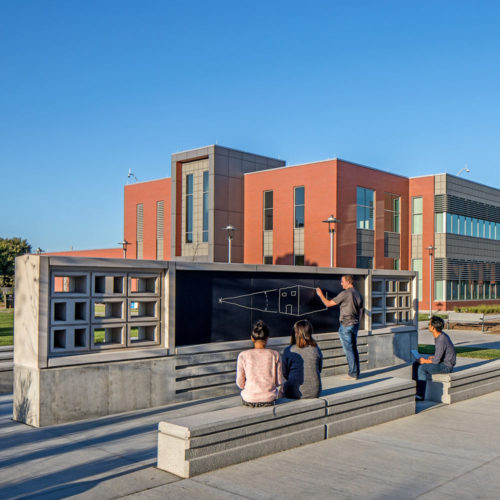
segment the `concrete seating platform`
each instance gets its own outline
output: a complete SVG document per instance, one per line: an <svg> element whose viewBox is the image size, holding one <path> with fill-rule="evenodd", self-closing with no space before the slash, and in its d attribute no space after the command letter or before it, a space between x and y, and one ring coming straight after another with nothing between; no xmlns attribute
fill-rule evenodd
<svg viewBox="0 0 500 500"><path fill-rule="evenodd" d="M280 399L275 407L251 408L240 406L183 417L159 424L158 443L158 468L185 478L280 451L319 441L415 413L415 385L413 381L385 376L339 384L339 377L324 378L323 382L326 387L321 397L316 399L292 400Z"/></svg>
<svg viewBox="0 0 500 500"><path fill-rule="evenodd" d="M252 408L241 406L190 416L159 424L158 447L158 468L186 478L237 463L307 444L323 440L325 436L324 420L325 412L325 402L319 398L285 402L272 407Z"/></svg>
<svg viewBox="0 0 500 500"><path fill-rule="evenodd" d="M468 358L457 358L457 365L452 373L448 374L434 374L431 381L428 382L426 388L426 399L443 403L450 404L467 399L483 395L500 389L500 359L489 361L480 361Z"/></svg>
<svg viewBox="0 0 500 500"><path fill-rule="evenodd" d="M341 391L335 390L325 390L321 397L326 403L326 437L330 438L382 423L415 414L415 381L389 377L383 379L365 382L363 378L351 385L348 390Z"/></svg>

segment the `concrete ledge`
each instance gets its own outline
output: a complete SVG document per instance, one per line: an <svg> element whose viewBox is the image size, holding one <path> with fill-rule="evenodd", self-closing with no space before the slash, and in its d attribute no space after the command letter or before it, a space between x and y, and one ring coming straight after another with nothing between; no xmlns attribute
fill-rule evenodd
<svg viewBox="0 0 500 500"><path fill-rule="evenodd" d="M457 370L449 374L434 374L431 381L428 381L426 388L426 399L449 404L486 394L500 389L500 360L496 360L489 362L479 364L475 363L471 360L469 365L459 366Z"/></svg>
<svg viewBox="0 0 500 500"><path fill-rule="evenodd" d="M352 388L339 392L335 391L331 394L320 396L326 403L326 437L329 438L355 431L367 427L411 415L415 413L415 382L397 378L388 378L383 380L367 381L361 380L353 384Z"/></svg>
<svg viewBox="0 0 500 500"><path fill-rule="evenodd" d="M324 428L325 403L322 399L306 399L297 401L281 400L275 407L253 408L242 406L176 419L159 423L158 446L158 468L186 478L205 472L299 446L324 440Z"/></svg>
<svg viewBox="0 0 500 500"><path fill-rule="evenodd" d="M158 430L158 468L186 478L223 467L350 432L415 413L415 385L413 381L389 377L376 380L363 380L351 386L342 386L327 390L320 398L299 400L280 400L276 406L255 409L242 406L209 412L176 419L166 422L160 422Z"/></svg>

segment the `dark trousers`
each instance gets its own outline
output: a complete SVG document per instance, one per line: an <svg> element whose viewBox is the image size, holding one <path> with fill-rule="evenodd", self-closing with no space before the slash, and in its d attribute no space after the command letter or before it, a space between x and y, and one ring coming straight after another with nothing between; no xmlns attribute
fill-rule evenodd
<svg viewBox="0 0 500 500"><path fill-rule="evenodd" d="M417 388L416 395L422 398L425 398L425 393L427 380L432 379L432 374L441 373L449 373L452 371L450 367L443 363L436 364L432 363L428 364L420 364L417 360L413 364L413 380L416 380L417 384Z"/></svg>

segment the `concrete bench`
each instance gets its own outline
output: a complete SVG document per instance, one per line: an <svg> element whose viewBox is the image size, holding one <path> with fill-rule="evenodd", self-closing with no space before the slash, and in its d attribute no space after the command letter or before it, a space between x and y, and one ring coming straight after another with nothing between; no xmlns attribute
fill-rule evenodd
<svg viewBox="0 0 500 500"><path fill-rule="evenodd" d="M500 359L489 362L479 364L475 363L471 365L460 366L452 372L448 374L433 374L432 380L428 381L426 388L426 394L425 398L434 401L450 404L467 399L483 395L500 389ZM473 363L470 359L468 363Z"/></svg>
<svg viewBox="0 0 500 500"><path fill-rule="evenodd" d="M241 406L194 415L160 423L158 437L158 468L185 478L227 466L314 442L415 413L415 382L406 380L387 377L376 380L364 379L343 386L325 390L325 394L316 399L292 400L279 400L275 407L251 408Z"/></svg>
<svg viewBox="0 0 500 500"><path fill-rule="evenodd" d="M480 324L482 327L482 331L484 331L484 327L485 317L483 313L462 313L451 311L448 313L447 324L447 328L450 328L450 322L456 323L475 324Z"/></svg>
<svg viewBox="0 0 500 500"><path fill-rule="evenodd" d="M13 346L0 346L0 394L5 393L11 393L13 390Z"/></svg>
<svg viewBox="0 0 500 500"><path fill-rule="evenodd" d="M325 402L320 399L305 399L278 404L272 407L252 408L241 406L175 419L169 422L160 422L158 438L158 468L185 478L266 455L323 440L325 436L324 418L325 414Z"/></svg>
<svg viewBox="0 0 500 500"><path fill-rule="evenodd" d="M357 386L348 391L320 396L326 401L326 437L330 438L414 414L416 409L415 400L415 381L397 378L388 378L376 381L367 381L366 385L363 385L364 379L360 379Z"/></svg>

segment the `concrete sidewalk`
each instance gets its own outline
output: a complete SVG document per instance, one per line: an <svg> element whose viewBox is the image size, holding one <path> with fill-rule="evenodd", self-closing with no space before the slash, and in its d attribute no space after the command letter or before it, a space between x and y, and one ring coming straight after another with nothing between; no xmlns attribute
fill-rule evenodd
<svg viewBox="0 0 500 500"><path fill-rule="evenodd" d="M41 429L33 428L11 421L12 395L0 395L0 498L32 498L43 499L76 498L101 499L124 498L201 498L206 499L251 498L361 498L365 499L456 498L497 498L500 490L500 428L498 424L500 412L500 391L450 406L419 405L419 414L325 441L265 457L188 479L182 479L154 468L156 461L157 423L163 419L234 405L239 398L230 397L208 402L183 404Z"/></svg>
<svg viewBox="0 0 500 500"><path fill-rule="evenodd" d="M500 334L494 334L473 330L445 329L443 330L448 334L455 345L463 347L479 347L491 349L500 349ZM419 338L418 342L424 344L434 344L434 338L427 328L428 322L419 322Z"/></svg>

